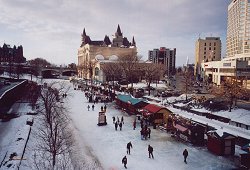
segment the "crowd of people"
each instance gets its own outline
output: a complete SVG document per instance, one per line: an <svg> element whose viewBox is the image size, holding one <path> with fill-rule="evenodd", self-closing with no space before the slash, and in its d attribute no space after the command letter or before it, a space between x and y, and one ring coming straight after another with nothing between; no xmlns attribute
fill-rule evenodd
<svg viewBox="0 0 250 170"><path fill-rule="evenodd" d="M151 130L149 127L148 121L144 121L143 119L140 119L140 123L141 131L140 129L141 140L145 140L150 139L151 135ZM87 107L88 111L89 111L91 107L93 112L95 108L95 104L98 103L100 98L97 97L95 92L92 93L88 91L86 91L85 94L85 96L90 103L93 103L92 106L88 105ZM113 116L112 119L112 121L115 127L116 132L117 131L119 126L119 130L122 131L122 129L124 122L124 117L122 116L121 118ZM148 157L154 159L154 155L153 154L154 148L150 145L148 145L147 149L148 153ZM131 154L131 150L133 147L131 141L129 142L128 142L126 146L128 156L129 155ZM126 155L122 158L122 163L127 170L127 167L128 159ZM101 100L101 102L104 102L104 106L101 106L101 112L106 112L107 109L106 100ZM183 152L184 160L185 163L187 163L187 160L188 152L186 148ZM135 118L133 122L132 121L133 131L134 129L135 131L137 123ZM106 98L107 100L109 99L107 98Z"/></svg>

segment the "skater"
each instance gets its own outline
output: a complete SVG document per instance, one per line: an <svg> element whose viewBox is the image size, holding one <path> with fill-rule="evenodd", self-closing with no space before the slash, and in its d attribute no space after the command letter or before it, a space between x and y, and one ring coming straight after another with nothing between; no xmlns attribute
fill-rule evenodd
<svg viewBox="0 0 250 170"><path fill-rule="evenodd" d="M133 130L135 130L136 126L136 118L133 123Z"/></svg>
<svg viewBox="0 0 250 170"><path fill-rule="evenodd" d="M92 107L92 111L94 111L94 107L95 107L93 103Z"/></svg>
<svg viewBox="0 0 250 170"><path fill-rule="evenodd" d="M122 130L122 122L119 123L120 131Z"/></svg>
<svg viewBox="0 0 250 170"><path fill-rule="evenodd" d="M122 115L121 119L121 123L125 124L124 123L124 119Z"/></svg>
<svg viewBox="0 0 250 170"><path fill-rule="evenodd" d="M141 136L141 140L145 139L144 138L144 135L143 130L142 128L140 132Z"/></svg>
<svg viewBox="0 0 250 170"><path fill-rule="evenodd" d="M88 105L87 107L89 112L90 106Z"/></svg>
<svg viewBox="0 0 250 170"><path fill-rule="evenodd" d="M103 112L103 106L101 106L101 112Z"/></svg>
<svg viewBox="0 0 250 170"><path fill-rule="evenodd" d="M117 115L117 121L119 125L120 120L119 122L119 117Z"/></svg>
<svg viewBox="0 0 250 170"><path fill-rule="evenodd" d="M151 130L148 126L147 133L148 131L148 138L150 138Z"/></svg>
<svg viewBox="0 0 250 170"><path fill-rule="evenodd" d="M128 144L127 142L127 154L131 155L130 154L130 148L132 148L132 145L131 140Z"/></svg>
<svg viewBox="0 0 250 170"><path fill-rule="evenodd" d="M122 160L122 164L124 164L124 167L127 169L126 163L127 165L127 159L125 155Z"/></svg>
<svg viewBox="0 0 250 170"><path fill-rule="evenodd" d="M116 120L115 125L115 129L117 132L118 123Z"/></svg>
<svg viewBox="0 0 250 170"><path fill-rule="evenodd" d="M113 115L112 120L113 118L113 125L115 122L115 117Z"/></svg>
<svg viewBox="0 0 250 170"><path fill-rule="evenodd" d="M104 112L106 112L107 106L105 104L104 108Z"/></svg>
<svg viewBox="0 0 250 170"><path fill-rule="evenodd" d="M188 152L186 148L183 152L184 160L185 163L187 164L186 158L187 160Z"/></svg>
<svg viewBox="0 0 250 170"><path fill-rule="evenodd" d="M154 160L153 151L153 147L149 145L148 144L148 148L149 158L151 158L151 155Z"/></svg>

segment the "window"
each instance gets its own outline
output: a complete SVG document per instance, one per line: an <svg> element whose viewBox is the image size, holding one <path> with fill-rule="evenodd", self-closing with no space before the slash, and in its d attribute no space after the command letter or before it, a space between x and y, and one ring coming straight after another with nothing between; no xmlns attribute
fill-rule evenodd
<svg viewBox="0 0 250 170"><path fill-rule="evenodd" d="M206 54L206 51L203 53Z"/></svg>
<svg viewBox="0 0 250 170"><path fill-rule="evenodd" d="M205 45L203 46L206 46L206 42Z"/></svg>
<svg viewBox="0 0 250 170"><path fill-rule="evenodd" d="M216 42L214 42L214 46L216 46Z"/></svg>
<svg viewBox="0 0 250 170"><path fill-rule="evenodd" d="M211 50L211 47L209 47L209 50Z"/></svg>
<svg viewBox="0 0 250 170"><path fill-rule="evenodd" d="M209 46L211 46L211 43L209 43Z"/></svg>
<svg viewBox="0 0 250 170"><path fill-rule="evenodd" d="M206 47L204 47L204 50L206 50Z"/></svg>
<svg viewBox="0 0 250 170"><path fill-rule="evenodd" d="M216 50L216 47L214 47L214 50Z"/></svg>

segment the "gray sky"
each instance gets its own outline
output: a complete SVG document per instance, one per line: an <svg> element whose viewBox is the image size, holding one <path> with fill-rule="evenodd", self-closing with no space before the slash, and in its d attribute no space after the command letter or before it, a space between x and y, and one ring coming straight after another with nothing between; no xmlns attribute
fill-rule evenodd
<svg viewBox="0 0 250 170"><path fill-rule="evenodd" d="M0 47L4 42L11 45L23 45L24 51L24 55L28 60L39 57L44 58L50 62L57 64L68 64L73 62L77 63L77 51L81 43L81 34L84 27L92 40L103 40L105 35L108 35L111 39L119 23L124 36L125 36L131 41L134 35L137 45L138 53L142 55L143 59L147 59L148 51L158 47L177 48L176 65L180 66L185 63L188 55L190 63L194 62L195 41L200 37L203 38L207 36L219 36L222 40L222 58L225 54L225 45L227 17L227 7L231 0L87 0L0 0Z"/></svg>

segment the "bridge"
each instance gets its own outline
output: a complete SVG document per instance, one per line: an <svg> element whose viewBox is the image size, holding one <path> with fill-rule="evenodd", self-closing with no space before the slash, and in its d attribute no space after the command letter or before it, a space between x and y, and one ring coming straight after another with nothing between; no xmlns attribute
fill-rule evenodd
<svg viewBox="0 0 250 170"><path fill-rule="evenodd" d="M77 74L77 70L72 68L64 67L56 67L58 66L52 67L41 67L33 66L25 64L14 64L16 63L8 64L2 64L1 62L0 66L0 70L7 72L11 72L14 74L23 74L21 73L28 74L32 74L36 76L41 76L44 78L55 78L61 76L72 76Z"/></svg>

